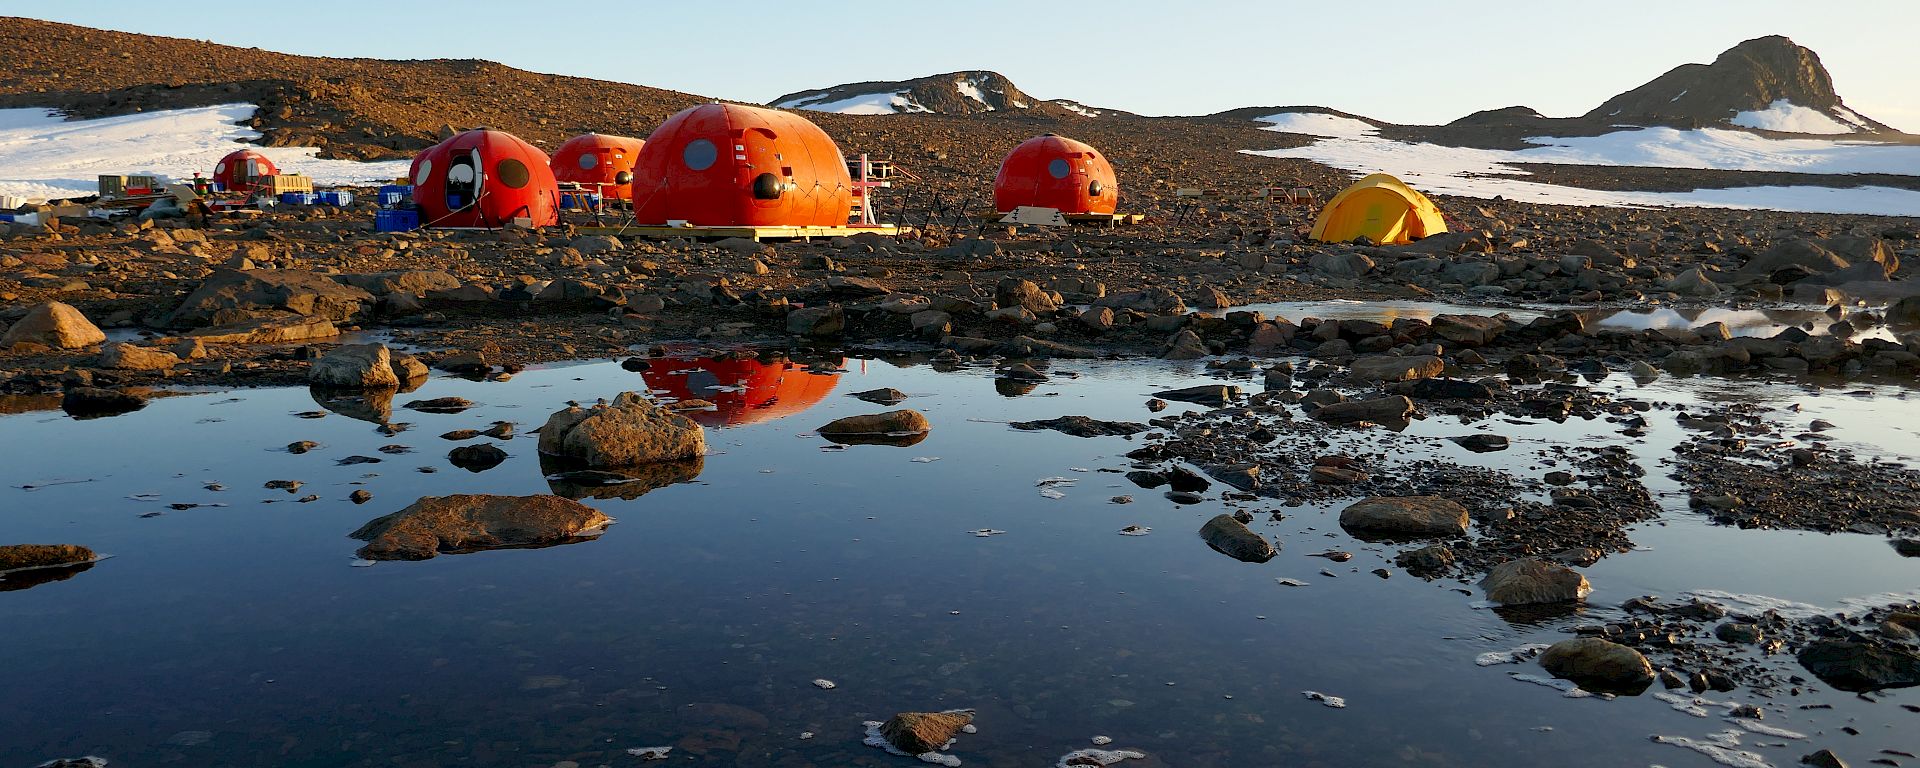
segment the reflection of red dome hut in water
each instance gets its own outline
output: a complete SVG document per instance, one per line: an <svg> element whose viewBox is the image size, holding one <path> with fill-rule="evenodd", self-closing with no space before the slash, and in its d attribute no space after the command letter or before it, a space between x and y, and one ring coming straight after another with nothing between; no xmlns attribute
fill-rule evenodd
<svg viewBox="0 0 1920 768"><path fill-rule="evenodd" d="M411 178L422 225L432 227L500 228L518 218L529 219L531 226L548 226L558 223L558 189L545 153L513 135L499 131L483 129L463 132L424 151L412 163Z"/></svg>
<svg viewBox="0 0 1920 768"><path fill-rule="evenodd" d="M852 204L852 182L844 159L834 142L818 127L799 115L767 109L719 103L694 107L673 115L648 138L635 165L632 195L636 222L646 226L682 220L697 226L847 226Z"/></svg>
<svg viewBox="0 0 1920 768"><path fill-rule="evenodd" d="M682 414L704 425L714 427L738 426L791 416L818 404L828 396L838 383L838 375L809 373L805 364L787 360L762 360L754 357L726 358L703 357L694 359L656 358L641 374L649 388L667 396L682 400L697 399L715 403L717 410L685 410ZM824 360L838 366L841 359Z"/></svg>
<svg viewBox="0 0 1920 768"><path fill-rule="evenodd" d="M1067 214L1112 214L1117 210L1118 186L1114 170L1106 158L1089 145L1048 133L1023 142L1004 158L994 184L995 208L1002 213L1023 206L1053 208Z"/></svg>
<svg viewBox="0 0 1920 768"><path fill-rule="evenodd" d="M264 177L279 175L279 170L272 161L260 153L249 150L238 150L225 156L217 163L211 178L225 190L237 192L249 192L262 183Z"/></svg>
<svg viewBox="0 0 1920 768"><path fill-rule="evenodd" d="M631 198L633 175L632 170L644 141L634 138L591 133L572 138L560 146L552 156L551 167L558 183L579 183L585 191L601 193L606 199L627 199Z"/></svg>

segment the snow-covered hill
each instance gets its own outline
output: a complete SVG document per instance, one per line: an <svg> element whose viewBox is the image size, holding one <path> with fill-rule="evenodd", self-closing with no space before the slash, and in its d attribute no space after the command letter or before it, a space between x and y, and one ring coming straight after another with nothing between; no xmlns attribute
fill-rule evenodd
<svg viewBox="0 0 1920 768"><path fill-rule="evenodd" d="M847 114L884 114L929 113L961 115L995 112L1022 111L1054 116L1096 116L1104 112L1070 101L1043 101L1027 95L999 73L988 71L968 71L949 73L902 81L880 81L846 84L824 89L787 94L769 102L775 107Z"/></svg>

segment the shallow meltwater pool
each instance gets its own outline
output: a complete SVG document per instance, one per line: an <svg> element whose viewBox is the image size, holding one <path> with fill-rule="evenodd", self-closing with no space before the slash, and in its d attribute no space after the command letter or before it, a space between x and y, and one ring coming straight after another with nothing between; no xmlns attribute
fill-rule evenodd
<svg viewBox="0 0 1920 768"><path fill-rule="evenodd" d="M1222 379L1199 363L1055 361L1037 388L1010 387L987 366L935 371L922 356L887 354L744 371L713 360L657 360L643 373L605 362L534 368L501 383L438 377L389 405L335 402L302 389L262 389L162 397L131 415L79 421L42 409L0 416L0 543L76 543L111 557L66 578L28 585L0 578L0 644L9 695L0 696L0 765L98 754L116 765L432 766L640 765L642 748L672 746L663 765L904 766L921 763L864 745L864 723L904 711L975 710L975 726L950 752L968 766L1048 766L1101 738L1148 755L1125 766L1794 765L1803 754L1830 747L1862 765L1883 749L1913 749L1916 691L1765 697L1743 690L1711 697L1765 707L1767 726L1805 738L1749 732L1654 696L1576 698L1527 680L1538 666L1476 663L1484 654L1566 638L1569 628L1614 618L1628 597L1704 592L1840 611L1851 600L1920 588L1920 560L1899 557L1881 536L1740 530L1707 524L1660 464L1685 434L1658 410L1645 437L1627 438L1606 421L1417 420L1406 430L1434 457L1537 477L1554 445L1627 444L1665 514L1630 531L1636 547L1585 570L1596 589L1580 611L1513 621L1480 607L1471 583L1374 575L1400 547L1356 541L1339 529L1336 504L1289 507L1266 500L1242 506L1286 515L1253 527L1282 546L1267 563L1242 563L1211 550L1194 532L1226 502L1179 505L1122 477L1138 439L1013 430L1006 422L1072 415L1145 422L1152 392ZM618 521L597 538L549 548L494 550L364 566L348 533L425 495L550 493L531 432L564 405L650 389L658 397L704 399L709 457L685 482L584 501ZM1902 388L1661 379L1644 386L1614 375L1593 386L1659 402L1751 402L1833 422L1835 442L1894 461L1920 458L1920 429ZM888 386L934 424L918 444L835 446L812 432L834 418L890 410L848 395ZM476 473L451 465L448 450L484 440L505 448L507 461ZM1511 437L1512 450L1476 455L1443 438L1480 430ZM453 395L479 404L458 414L411 411L404 402ZM442 433L514 422L513 439L451 441ZM1344 564L1311 555L1332 548L1356 553ZM1353 430L1334 442L1363 445L1371 433Z"/></svg>

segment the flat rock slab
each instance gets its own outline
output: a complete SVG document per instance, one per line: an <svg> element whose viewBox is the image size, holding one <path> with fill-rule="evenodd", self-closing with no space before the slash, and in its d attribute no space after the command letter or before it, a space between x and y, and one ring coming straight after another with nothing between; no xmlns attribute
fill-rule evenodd
<svg viewBox="0 0 1920 768"><path fill-rule="evenodd" d="M1412 496L1408 497L1370 497L1354 503L1341 511L1340 526L1352 533L1415 537L1440 537L1463 535L1470 521L1468 511L1458 503L1438 496Z"/></svg>
<svg viewBox="0 0 1920 768"><path fill-rule="evenodd" d="M1277 548L1266 538L1252 531L1244 524L1229 514L1219 514L1204 524L1199 533L1210 547L1228 556L1244 562L1265 563L1279 554Z"/></svg>
<svg viewBox="0 0 1920 768"><path fill-rule="evenodd" d="M368 522L349 536L368 542L357 554L367 560L425 560L442 553L466 552L493 548L551 546L580 540L596 535L613 521L611 517L578 502L552 495L523 496L463 495L424 497L398 512Z"/></svg>
<svg viewBox="0 0 1920 768"><path fill-rule="evenodd" d="M1125 436L1147 431L1150 427L1143 423L1099 420L1084 416L1063 416L1052 419L1020 422L1011 422L1012 427L1023 430L1054 430L1078 437Z"/></svg>

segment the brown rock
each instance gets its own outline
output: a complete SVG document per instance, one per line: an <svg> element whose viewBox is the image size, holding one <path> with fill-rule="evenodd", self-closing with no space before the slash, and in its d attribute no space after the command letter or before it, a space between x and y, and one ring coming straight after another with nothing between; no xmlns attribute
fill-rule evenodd
<svg viewBox="0 0 1920 768"><path fill-rule="evenodd" d="M582 503L550 495L530 496L454 495L422 498L400 511L371 521L349 536L369 543L357 552L360 557L371 560L424 560L443 552L452 553L499 547L542 546L564 543L595 535L613 519Z"/></svg>
<svg viewBox="0 0 1920 768"><path fill-rule="evenodd" d="M896 748L911 755L917 755L941 750L961 732L964 727L972 722L973 716L971 712L952 712L924 713L909 712L896 714L880 727L880 735Z"/></svg>
<svg viewBox="0 0 1920 768"><path fill-rule="evenodd" d="M31 307L27 314L0 335L0 348L11 347L18 343L38 344L57 349L76 349L106 342L106 335L76 308L60 302L48 302Z"/></svg>
<svg viewBox="0 0 1920 768"><path fill-rule="evenodd" d="M170 369L180 363L180 359L173 353L124 343L114 343L106 346L99 359L100 367L117 370L157 371Z"/></svg>
<svg viewBox="0 0 1920 768"><path fill-rule="evenodd" d="M96 554L86 547L74 545L42 545L23 544L0 546L0 573L20 569L54 567L89 563L96 559Z"/></svg>
<svg viewBox="0 0 1920 768"><path fill-rule="evenodd" d="M657 407L637 393L622 393L611 403L584 409L576 406L554 413L540 430L539 451L549 455L575 459L593 468L621 467L663 461L683 460L704 456L706 449L703 427L687 418Z"/></svg>
<svg viewBox="0 0 1920 768"><path fill-rule="evenodd" d="M1592 589L1584 575L1565 566L1533 558L1523 558L1503 563L1493 568L1481 582L1488 600L1505 605L1518 605L1561 602L1583 599Z"/></svg>
<svg viewBox="0 0 1920 768"><path fill-rule="evenodd" d="M1350 532L1419 537L1452 536L1465 534L1469 521L1468 511L1458 503L1438 496L1413 496L1409 497L1370 497L1354 503L1343 509L1340 516L1340 525Z"/></svg>

